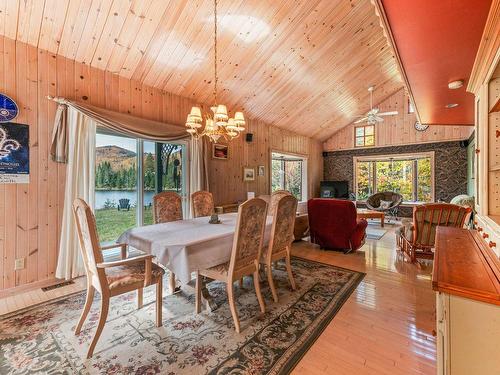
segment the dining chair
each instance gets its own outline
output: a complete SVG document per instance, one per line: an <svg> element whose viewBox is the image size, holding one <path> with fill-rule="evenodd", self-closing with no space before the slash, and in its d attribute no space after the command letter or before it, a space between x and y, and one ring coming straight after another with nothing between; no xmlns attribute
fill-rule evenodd
<svg viewBox="0 0 500 375"><path fill-rule="evenodd" d="M75 335L79 335L83 324L90 310L96 289L101 295L101 301L99 321L95 334L87 353L87 358L91 358L96 345L104 327L108 313L110 298L125 293L136 290L138 294L138 309L143 307L143 288L156 283L156 324L159 328L162 324L162 279L164 272L162 268L152 262L153 255L142 255L127 259L127 244L116 244L101 247L99 242L95 218L90 208L84 200L76 199L73 204L73 210L77 228L81 251L87 278L87 294L85 304L79 321L75 330ZM104 262L102 251L121 247L121 260Z"/></svg>
<svg viewBox="0 0 500 375"><path fill-rule="evenodd" d="M201 308L201 276L227 283L227 291L229 304L235 327L236 332L240 333L240 324L235 304L233 285L235 281L239 281L242 277L252 275L255 289L261 312L265 313L265 307L260 288L258 272L266 220L267 204L265 201L259 198L253 198L240 205L238 210L238 214L230 260L229 261L207 269L198 270L196 280L196 296L195 300L196 312L199 313Z"/></svg>
<svg viewBox="0 0 500 375"><path fill-rule="evenodd" d="M274 212L276 211L278 201L283 197L291 194L289 191L285 190L278 190L276 191L275 191L271 194L269 210L269 215L274 216Z"/></svg>
<svg viewBox="0 0 500 375"><path fill-rule="evenodd" d="M214 212L214 202L212 193L205 191L198 191L191 194L191 200L193 216L195 218L200 217L211 216Z"/></svg>
<svg viewBox="0 0 500 375"><path fill-rule="evenodd" d="M274 302L278 302L278 298L272 275L272 270L273 264L276 266L278 260L285 259L285 264L292 290L296 290L296 285L293 276L290 260L291 245L294 240L294 228L297 206L297 199L292 195L282 195L276 204L276 210L274 214L274 218L271 230L270 240L268 246L263 249L260 263L265 266L268 281L272 294Z"/></svg>
<svg viewBox="0 0 500 375"><path fill-rule="evenodd" d="M179 194L173 192L161 192L153 196L153 206L154 220L155 224L175 221L183 219L182 206L182 200Z"/></svg>

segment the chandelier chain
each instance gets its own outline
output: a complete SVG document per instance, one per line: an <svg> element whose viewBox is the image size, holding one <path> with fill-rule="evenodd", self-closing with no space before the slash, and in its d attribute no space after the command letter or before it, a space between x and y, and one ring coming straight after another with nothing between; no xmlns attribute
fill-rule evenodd
<svg viewBox="0 0 500 375"><path fill-rule="evenodd" d="M214 0L214 97L215 101L214 105L217 105L217 89L218 77L217 70L218 66L217 62L218 58L217 49L217 30L218 32L217 23L217 0Z"/></svg>

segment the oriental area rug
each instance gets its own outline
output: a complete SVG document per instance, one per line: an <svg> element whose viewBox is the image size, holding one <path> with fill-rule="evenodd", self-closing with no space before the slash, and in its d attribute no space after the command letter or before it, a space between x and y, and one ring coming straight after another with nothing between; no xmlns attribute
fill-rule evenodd
<svg viewBox="0 0 500 375"><path fill-rule="evenodd" d="M280 302L274 303L266 281L261 282L267 312L261 315L251 278L245 278L243 287L235 286L238 313L241 324L241 334L236 334L227 301L225 284L216 282L207 285L219 307L213 312L202 311L199 315L194 312L194 294L185 288L173 295L163 294L163 328L155 327L155 286L144 289L144 308L137 310L135 292L112 298L108 318L92 359L86 359L87 349L93 337L99 316L99 300L98 293L79 337L73 334L85 300L85 291L0 318L0 374L187 374L288 374L333 318L364 277L362 273L293 257L292 264L297 290L291 290L283 263L273 273Z"/></svg>

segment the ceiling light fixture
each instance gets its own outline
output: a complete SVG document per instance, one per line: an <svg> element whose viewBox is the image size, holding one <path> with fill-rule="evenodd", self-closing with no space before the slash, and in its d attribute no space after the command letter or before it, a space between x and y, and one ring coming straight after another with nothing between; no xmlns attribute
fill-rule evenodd
<svg viewBox="0 0 500 375"><path fill-rule="evenodd" d="M194 106L191 110L187 117L186 126L186 130L193 138L199 138L206 135L212 142L216 142L222 137L226 140L230 140L239 136L245 129L245 120L242 112L235 112L234 118L229 118L226 105L217 103L217 85L218 81L217 68L217 0L214 0L214 93L214 104L211 108L213 115L205 115L205 128L201 130L203 118L200 107Z"/></svg>
<svg viewBox="0 0 500 375"><path fill-rule="evenodd" d="M449 103L451 104L446 104L445 108L449 109L457 107L459 104L455 103Z"/></svg>
<svg viewBox="0 0 500 375"><path fill-rule="evenodd" d="M463 80L456 80L448 83L448 88L453 90L461 88L463 86L464 82Z"/></svg>

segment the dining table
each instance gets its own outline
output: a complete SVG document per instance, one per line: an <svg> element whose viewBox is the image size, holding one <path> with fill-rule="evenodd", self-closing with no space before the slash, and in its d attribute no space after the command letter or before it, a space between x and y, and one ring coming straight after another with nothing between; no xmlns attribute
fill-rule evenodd
<svg viewBox="0 0 500 375"><path fill-rule="evenodd" d="M167 268L171 274L170 282L172 294L178 289L175 284L176 279L184 286L192 288L194 284L193 273L198 270L210 268L226 262L230 260L238 213L219 214L219 223L215 224L209 223L210 217L201 217L130 228L120 235L117 241L148 254L154 255L159 263ZM205 284L203 282L202 295L202 300L206 308L213 311L218 307L211 297ZM268 244L273 220L272 216L267 216L264 237L263 246Z"/></svg>

